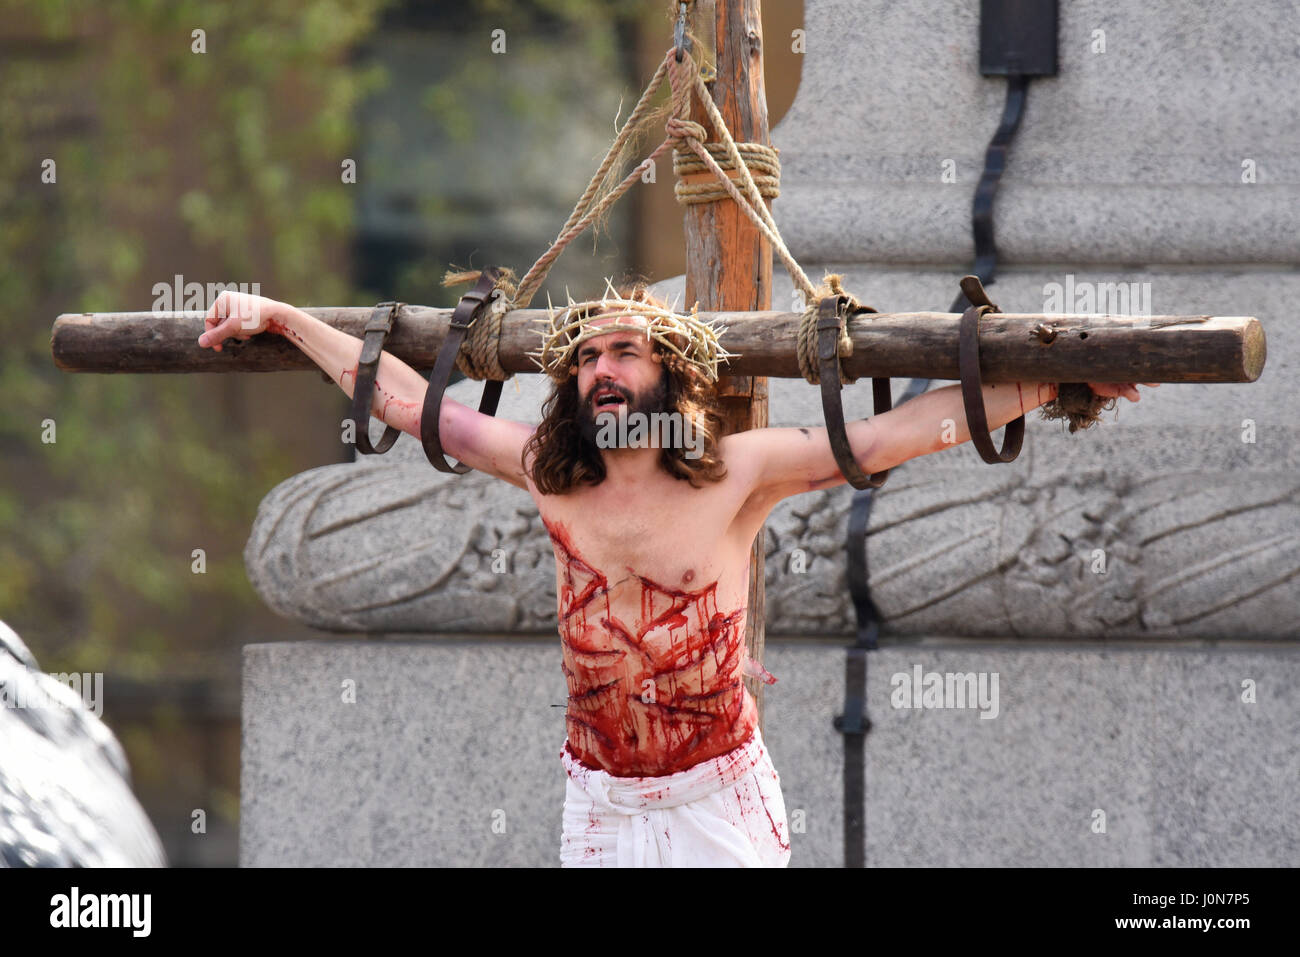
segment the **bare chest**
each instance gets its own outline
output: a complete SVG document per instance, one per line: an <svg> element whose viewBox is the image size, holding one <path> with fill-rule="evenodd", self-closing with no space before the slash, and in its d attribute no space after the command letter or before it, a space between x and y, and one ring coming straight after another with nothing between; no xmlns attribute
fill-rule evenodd
<svg viewBox="0 0 1300 957"><path fill-rule="evenodd" d="M733 540L731 525L734 511L723 497L708 490L695 490L685 486L668 494L649 492L624 496L569 495L545 504L541 511L555 553L559 581L575 572L599 575L605 582L606 590L618 596L635 594L635 589L621 589L620 583L644 580L670 590L694 591L713 582L724 592L732 591L736 580L745 576L749 552Z"/></svg>

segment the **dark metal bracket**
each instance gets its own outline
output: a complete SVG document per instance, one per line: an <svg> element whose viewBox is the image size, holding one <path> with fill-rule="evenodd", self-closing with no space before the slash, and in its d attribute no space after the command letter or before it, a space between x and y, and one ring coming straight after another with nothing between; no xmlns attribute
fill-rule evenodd
<svg viewBox="0 0 1300 957"><path fill-rule="evenodd" d="M688 3L679 1L678 6L679 10L674 29L675 63L682 64L685 53L691 52L692 46L691 39L686 33L688 10Z"/></svg>

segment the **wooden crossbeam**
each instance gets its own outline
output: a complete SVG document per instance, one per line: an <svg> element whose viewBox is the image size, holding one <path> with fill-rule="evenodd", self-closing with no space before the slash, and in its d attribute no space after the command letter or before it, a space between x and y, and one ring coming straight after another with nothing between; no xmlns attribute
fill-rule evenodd
<svg viewBox="0 0 1300 957"><path fill-rule="evenodd" d="M1211 316L1117 316L996 313L980 319L980 363L983 382L1253 382L1261 375L1267 354L1263 328L1255 317ZM242 341L227 339L221 354L197 345L205 313L125 312L60 315L53 325L51 345L55 365L66 372L115 373L277 372L318 368L295 345L270 332ZM848 376L958 378L958 314L921 312L861 314L848 323L853 352L841 362ZM727 351L738 354L719 370L734 376L800 377L795 347L801 314L772 311L699 313L728 327L719 338ZM402 306L385 350L420 370L431 369L449 325L452 310L411 305ZM503 368L515 374L539 371L526 354L538 348L535 320L545 318L545 310L517 310L505 316L499 352ZM373 307L306 308L302 310L360 339Z"/></svg>

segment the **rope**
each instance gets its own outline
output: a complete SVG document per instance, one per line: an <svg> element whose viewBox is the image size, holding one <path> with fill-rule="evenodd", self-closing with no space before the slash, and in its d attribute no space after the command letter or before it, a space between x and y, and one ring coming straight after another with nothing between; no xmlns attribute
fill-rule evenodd
<svg viewBox="0 0 1300 957"><path fill-rule="evenodd" d="M591 220L611 205L638 179L643 169L664 151L670 141L666 141L658 148L589 212L588 210L614 163L631 136L643 123L650 109L651 100L661 84L674 54L670 49L643 92L627 122L622 128L593 178L552 245L531 268L520 283L517 294L512 300L512 308L526 308L539 288L551 266L566 246L583 231Z"/></svg>
<svg viewBox="0 0 1300 957"><path fill-rule="evenodd" d="M763 198L779 195L779 163L776 149L759 144L736 144L705 85L705 81L689 52L677 64L674 49L669 49L551 247L534 264L517 286L503 276L495 288L506 292L494 301L490 312L472 326L456 364L468 378L510 378L499 363L499 343L503 317L511 310L526 308L563 250L633 185L656 159L673 148L677 199L684 204L712 202L729 195L764 234L808 303L799 332L800 368L808 382L818 383L815 350L817 303L827 295L843 295L839 276L826 276L821 287L814 287L789 251ZM669 78L671 111L664 125L666 139L644 160L602 196L601 189L629 141L648 121L653 97L665 76ZM689 119L692 95L698 99L721 142L708 143L705 126ZM686 184L681 181L682 174L711 171L717 182ZM841 315L839 357L851 354L852 345ZM443 286L477 278L477 272L446 275ZM727 171L739 173L734 179Z"/></svg>
<svg viewBox="0 0 1300 957"><path fill-rule="evenodd" d="M746 194L743 198L735 183L723 170L701 143L702 137L697 135L684 136L686 144L715 175L720 184L767 238L782 261L796 286L804 293L806 306L797 337L797 354L801 372L809 383L817 385L820 381L816 356L816 326L820 300L830 295L846 295L850 300L849 308L860 308L859 304L843 290L840 275L825 275L822 287L814 287L788 250L760 193L701 77L687 53L683 67L689 64L693 72L693 89L721 138L732 169L738 169ZM842 359L852 353L852 343L847 332L845 312L840 312L837 357ZM688 97L677 97L680 74L669 62L669 78L674 85L676 113L689 108ZM850 384L857 378L848 376L841 367L841 383ZM690 123L691 127L698 129L700 124ZM686 134L685 124L680 129Z"/></svg>
<svg viewBox="0 0 1300 957"><path fill-rule="evenodd" d="M524 308L531 300L552 264L566 246L640 178L642 171L669 149L681 143L694 152L772 244L796 283L811 297L816 291L787 249L755 183L707 89L691 54L685 54L681 64L676 63L675 50L668 50L633 111L556 240L524 277L510 308ZM643 123L649 111L650 101L666 74L670 82L672 111L665 124L666 139L640 164L599 201L594 200L600 187L630 137ZM719 152L725 152L729 169L738 170L745 190L744 196L704 145L707 135L704 125L689 120L692 93L699 99L721 141Z"/></svg>
<svg viewBox="0 0 1300 957"><path fill-rule="evenodd" d="M840 311L837 356L842 359L852 354L853 346L847 331L846 314L853 309L861 307L854 298L843 289L841 283L842 277L837 274L826 274L824 281L825 285L818 290L819 294L805 310L796 337L796 354L801 374L811 384L816 385L820 383L819 365L817 355L817 325L820 300L828 296L847 296L850 301L847 309ZM841 383L850 384L856 381L856 377L848 377L841 365Z"/></svg>
<svg viewBox="0 0 1300 957"><path fill-rule="evenodd" d="M507 302L516 292L514 272L506 267L502 267L502 272L489 297L491 302L485 314L481 315L470 327L455 360L457 368L468 378L476 380L493 379L505 381L512 375L502 368L499 358L499 345L503 319L508 311ZM447 286L478 279L479 271L446 273L443 284ZM499 289L504 296L495 295Z"/></svg>
<svg viewBox="0 0 1300 957"><path fill-rule="evenodd" d="M713 180L687 184L682 177L709 171L707 166L694 155L675 148L673 170L676 177L675 194L678 204L689 205L713 202L727 198L728 194L721 183ZM775 148L755 143L737 143L737 150L752 175L761 195L766 199L779 197L779 188L780 170L778 152ZM723 143L704 143L705 148L721 168L729 172L734 169Z"/></svg>
<svg viewBox="0 0 1300 957"><path fill-rule="evenodd" d="M789 252L761 195L700 75L690 55L686 54L681 65L668 58L669 78L674 90L674 119L688 117L690 93L694 92L726 149L732 168L740 172L740 180L746 192L743 196L732 179L718 164L702 143L703 137L692 135L683 137L685 143L715 175L728 193L770 242L797 286L810 298L815 298L817 291ZM681 73L688 68L691 74L690 82ZM689 124L698 130L700 124Z"/></svg>

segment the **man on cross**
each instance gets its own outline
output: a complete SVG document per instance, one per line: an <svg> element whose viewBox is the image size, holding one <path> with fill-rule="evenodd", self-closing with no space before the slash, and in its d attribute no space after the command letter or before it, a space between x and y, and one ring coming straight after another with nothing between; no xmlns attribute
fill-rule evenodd
<svg viewBox="0 0 1300 957"><path fill-rule="evenodd" d="M623 329L599 334L602 325L635 321L615 306L589 312L584 333L560 363L560 373L536 427L488 416L444 396L439 421L440 442L449 456L529 492L549 534L555 555L558 625L568 696L565 745L561 755L567 775L560 858L564 866L786 866L791 854L780 781L761 739L755 701L742 682L745 675L775 680L746 654L745 631L751 547L768 514L781 499L845 483L824 428L763 428L723 436L710 375L656 338ZM287 304L243 293L223 292L209 311L199 345L220 350L222 341L272 331L291 340L351 397L362 342ZM931 390L891 411L846 425L854 459L868 475L969 440L960 385ZM379 359L371 413L419 440L426 379L386 351ZM655 414L678 416L704 440L694 453L655 442L610 447L599 425L611 417L629 420ZM1054 384L1013 383L982 386L989 428L995 429L1056 397ZM1089 384L1098 395L1140 400L1135 384ZM639 285L623 295L663 308Z"/></svg>

